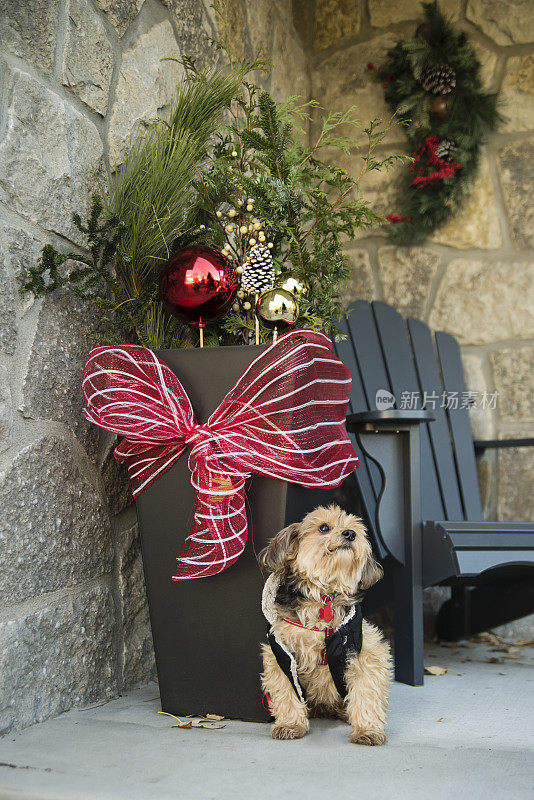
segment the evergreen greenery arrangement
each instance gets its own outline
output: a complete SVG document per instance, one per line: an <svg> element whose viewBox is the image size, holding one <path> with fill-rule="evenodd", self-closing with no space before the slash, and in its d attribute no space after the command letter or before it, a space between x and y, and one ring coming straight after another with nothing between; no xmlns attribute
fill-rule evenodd
<svg viewBox="0 0 534 800"><path fill-rule="evenodd" d="M177 91L168 119L156 119L147 129L134 133L125 162L98 196L94 194L88 220L75 215L73 220L88 242L85 254L61 253L49 244L43 249L40 262L28 270L21 291L41 296L69 283L76 295L101 304L106 314L107 342L132 341L154 349L196 345L199 334L166 311L159 295L160 272L176 250L196 244L212 245L233 258L235 264L291 275L310 289L299 299L300 315L296 325L335 333L335 322L343 313L340 293L350 273L342 249L342 237L353 238L357 228L368 228L383 221L358 194L358 183L365 172L389 167L406 156L392 155L379 160L374 153L392 125L399 124L395 116L384 124L374 119L365 129L368 142L356 177L320 159L322 148L348 150L355 144L351 137L338 135L339 126L360 126L352 110L326 115L316 141L307 147L305 128L317 104L291 97L281 104L249 79L252 72L269 68L261 56L249 62L234 60L226 45L217 43L229 59L229 69L198 69L193 62L184 59L185 77ZM205 327L205 345L248 343L256 323L250 302L237 301L226 317ZM272 330L260 330L263 341L271 340Z"/></svg>
<svg viewBox="0 0 534 800"><path fill-rule="evenodd" d="M382 83L387 101L406 125L406 133L413 152L413 162L407 170L400 188L400 213L387 216L394 225L391 232L394 239L400 242L412 242L424 238L459 209L477 170L485 126L493 129L501 119L497 106L497 95L485 93L481 90L480 63L464 33L457 33L441 13L436 2L423 3L426 20L419 26L413 39L398 42L376 74Z"/></svg>

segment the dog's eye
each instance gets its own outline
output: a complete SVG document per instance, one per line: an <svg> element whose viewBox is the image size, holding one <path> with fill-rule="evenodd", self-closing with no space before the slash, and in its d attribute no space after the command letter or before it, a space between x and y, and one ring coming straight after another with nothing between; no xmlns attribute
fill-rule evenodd
<svg viewBox="0 0 534 800"><path fill-rule="evenodd" d="M321 532L325 533L330 531L330 527L328 524L324 523L319 526L320 533Z"/></svg>

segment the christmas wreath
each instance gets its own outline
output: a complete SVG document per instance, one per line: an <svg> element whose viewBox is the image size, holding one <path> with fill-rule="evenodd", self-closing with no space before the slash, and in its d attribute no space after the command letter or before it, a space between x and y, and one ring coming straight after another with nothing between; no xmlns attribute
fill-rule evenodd
<svg viewBox="0 0 534 800"><path fill-rule="evenodd" d="M481 91L480 64L464 33L457 33L440 12L436 2L423 4L426 19L416 30L415 38L398 42L380 69L368 65L377 75L383 86L386 100L405 125L406 134L413 151L413 161L403 178L399 213L388 215L387 219L395 225L391 234L398 242L412 242L424 238L459 209L462 199L469 190L472 178L477 169L485 124L490 130L502 119L497 109L497 95Z"/></svg>

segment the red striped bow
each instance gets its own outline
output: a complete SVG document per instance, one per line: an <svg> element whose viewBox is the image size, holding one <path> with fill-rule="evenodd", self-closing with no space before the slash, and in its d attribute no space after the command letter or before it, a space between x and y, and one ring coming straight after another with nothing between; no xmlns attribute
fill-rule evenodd
<svg viewBox="0 0 534 800"><path fill-rule="evenodd" d="M335 355L330 339L323 334L306 330L288 332L256 357L205 424L198 424L186 393L172 370L152 351L136 345L94 348L87 359L83 380L86 419L124 438L115 451L115 458L128 466L134 497L140 493L172 465L188 447L192 484L198 494L193 525L178 563L175 580L204 577L223 571L234 563L244 550L248 533L244 494L245 480L254 473L311 487L338 486L357 465L358 459L346 434L345 417L351 386L350 372Z"/></svg>

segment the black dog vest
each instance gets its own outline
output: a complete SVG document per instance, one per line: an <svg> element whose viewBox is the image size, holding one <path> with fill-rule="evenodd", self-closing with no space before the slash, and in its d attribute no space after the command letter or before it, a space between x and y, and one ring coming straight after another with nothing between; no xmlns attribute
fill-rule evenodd
<svg viewBox="0 0 534 800"><path fill-rule="evenodd" d="M362 625L363 617L360 605L355 604L339 628L330 635L325 638L325 647L328 666L333 680L337 690L343 699L347 694L347 688L345 678L346 667L349 656L354 653L360 653L362 648ZM289 680L299 700L305 703L306 697L305 692L298 678L296 658L274 634L271 625L268 632L268 640L278 664Z"/></svg>

